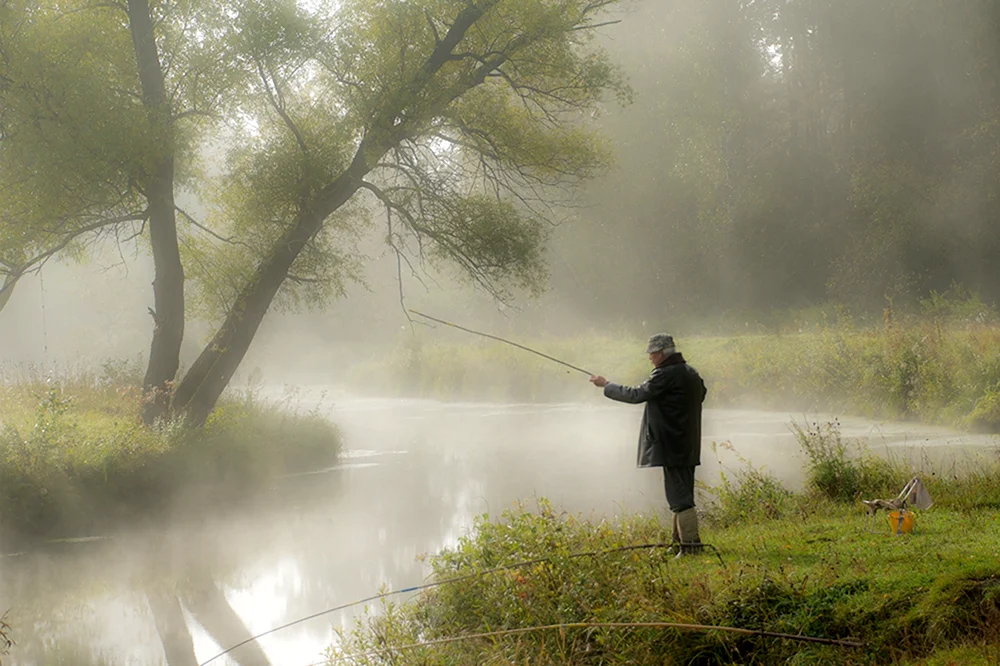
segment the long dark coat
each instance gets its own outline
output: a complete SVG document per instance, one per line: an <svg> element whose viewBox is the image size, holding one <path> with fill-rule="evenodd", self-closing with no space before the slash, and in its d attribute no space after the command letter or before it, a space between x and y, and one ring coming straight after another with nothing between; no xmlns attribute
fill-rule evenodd
<svg viewBox="0 0 1000 666"><path fill-rule="evenodd" d="M696 370L686 363L682 355L676 352L652 371L650 377L641 385L633 387L610 383L605 386L604 395L612 400L634 404L645 403L639 437L637 463L638 467L691 467L700 465L702 404L707 393L704 382Z"/></svg>

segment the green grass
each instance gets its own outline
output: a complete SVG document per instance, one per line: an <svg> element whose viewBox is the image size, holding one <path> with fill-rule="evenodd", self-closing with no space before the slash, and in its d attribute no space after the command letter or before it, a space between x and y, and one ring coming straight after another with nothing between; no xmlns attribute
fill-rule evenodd
<svg viewBox="0 0 1000 666"><path fill-rule="evenodd" d="M25 370L0 387L0 529L6 538L79 535L110 528L119 522L154 516L159 512L178 508L184 499L189 507L206 500L219 501L249 495L275 475L331 464L339 454L340 440L337 428L317 413L297 413L280 405L263 403L252 391L223 400L202 430L187 429L179 422L167 422L149 429L140 422L141 400L135 369L112 363L99 373L77 372L53 379Z"/></svg>
<svg viewBox="0 0 1000 666"><path fill-rule="evenodd" d="M1000 431L1000 327L977 324L948 328L932 323L913 323L880 328L858 329L848 326L816 328L802 333L678 339L678 347L707 380L711 406L739 406L846 413L864 416L909 419L986 431ZM465 344L433 343L417 335L385 357L355 367L350 379L367 388L441 398L550 401L594 398L597 394L581 374L501 343L475 340ZM582 336L574 339L519 340L543 352L626 384L640 382L650 370L641 339Z"/></svg>
<svg viewBox="0 0 1000 666"><path fill-rule="evenodd" d="M629 664L992 664L1000 653L1000 466L979 464L971 477L926 479L936 505L917 515L914 534L894 536L883 513L872 530L860 504L827 484L828 462L835 458L858 479L859 497L892 497L911 472L897 462L878 463L876 473L863 471L874 464L865 456L853 457L816 441L833 435L828 431L803 433L809 458L807 490L793 495L761 471L747 468L720 482L716 500L703 522L703 540L717 547L723 562L711 554L674 560L665 550L646 550L571 558L571 553L606 550L633 544L670 541L669 524L655 516L627 516L614 523L589 521L557 511L542 500L534 511L519 507L492 521L485 515L457 546L431 559L436 579L451 578L545 556L550 560L437 587L404 605L385 605L343 634L329 661L351 654L356 664L574 664L579 666ZM665 629L580 628L475 639L403 649L399 646L473 634L562 623L655 621L733 627L864 642L864 648L847 648L727 633Z"/></svg>

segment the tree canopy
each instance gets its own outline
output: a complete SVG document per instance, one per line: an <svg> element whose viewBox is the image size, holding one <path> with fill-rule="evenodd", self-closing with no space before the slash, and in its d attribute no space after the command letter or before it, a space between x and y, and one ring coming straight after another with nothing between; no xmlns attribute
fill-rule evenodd
<svg viewBox="0 0 1000 666"><path fill-rule="evenodd" d="M616 0L358 0L300 5L291 0L166 0L95 3L83 0L38 3L6 0L0 42L3 122L1 186L13 193L2 222L11 265L20 270L30 256L59 247L54 230L70 244L97 230L120 232L124 223L137 223L148 238L156 266L154 332L146 389L162 394L152 417L165 415L169 402L195 423L202 423L237 368L272 302L294 307L334 295L359 274L362 258L352 243L376 215L386 221L385 240L399 258L400 269L444 264L499 299L540 287L545 275L543 245L561 204L573 198L573 189L608 166L610 151L591 121L602 104L631 97L623 76L595 40ZM183 378L175 377L185 309L193 306L221 321L217 333ZM182 198L196 198L197 211L176 204ZM184 302L185 281L195 296Z"/></svg>

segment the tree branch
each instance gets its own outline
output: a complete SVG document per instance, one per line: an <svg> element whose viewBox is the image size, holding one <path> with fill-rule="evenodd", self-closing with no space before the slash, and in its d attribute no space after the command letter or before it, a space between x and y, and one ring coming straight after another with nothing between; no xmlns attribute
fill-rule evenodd
<svg viewBox="0 0 1000 666"><path fill-rule="evenodd" d="M274 74L269 71L265 72L265 68L260 59L254 56L254 61L269 103L282 120L286 126L293 134L303 154L308 155L309 151L303 135L297 125L285 110L278 83ZM271 88L272 84L274 88L273 93Z"/></svg>
<svg viewBox="0 0 1000 666"><path fill-rule="evenodd" d="M175 205L175 210L181 214L191 225L199 229L220 241L234 245L239 245L254 251L252 246L243 241L225 237L218 234L199 222L184 210L180 207Z"/></svg>
<svg viewBox="0 0 1000 666"><path fill-rule="evenodd" d="M571 28L571 31L577 31L595 29L611 25L622 23L621 19L617 20L613 20L595 24L582 25Z"/></svg>
<svg viewBox="0 0 1000 666"><path fill-rule="evenodd" d="M140 214L133 214L112 218L104 218L91 224L75 229L68 234L66 238L51 248L37 255L23 265L19 270L23 273L38 269L50 258L67 247L75 240L84 234L116 224L127 222L144 221L148 218L148 213L144 211Z"/></svg>

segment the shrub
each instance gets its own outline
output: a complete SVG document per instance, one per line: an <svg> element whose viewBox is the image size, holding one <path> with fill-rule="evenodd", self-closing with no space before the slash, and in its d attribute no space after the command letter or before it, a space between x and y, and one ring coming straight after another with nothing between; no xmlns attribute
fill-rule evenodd
<svg viewBox="0 0 1000 666"><path fill-rule="evenodd" d="M146 427L140 422L141 394L131 386L116 386L109 382L132 371L107 365L101 380L84 373L57 380L30 375L20 383L0 386L0 413L5 418L0 430L0 513L4 530L15 535L49 535L70 536L111 526L120 519L134 519L175 506L175 500L190 495L190 507L210 495L217 501L245 496L261 486L270 477L333 464L340 450L340 437L336 427L315 411L302 414L286 407L264 403L254 395L235 395L222 400L203 429L190 430L178 419Z"/></svg>
<svg viewBox="0 0 1000 666"><path fill-rule="evenodd" d="M753 466L743 456L738 456L742 466L734 471L721 471L719 483L707 491L716 497L706 516L713 524L724 525L779 519L788 515L795 508L795 499L793 493L787 489L775 478L761 469ZM713 443L712 448L714 453L720 447L735 452L734 448L730 442Z"/></svg>
<svg viewBox="0 0 1000 666"><path fill-rule="evenodd" d="M519 508L494 521L481 517L470 534L431 561L437 586L403 605L385 604L340 635L329 663L411 666L427 664L573 664L577 666L624 666L628 664L818 664L869 665L925 663L927 657L967 641L996 643L1000 621L1000 583L996 571L996 542L992 534L971 533L945 508L926 520L926 531L903 538L865 533L854 509L826 502L823 510L784 521L720 526L712 530L710 542L722 549L724 563L712 557L673 558L661 551L615 552L620 546L664 540L668 534L655 518L623 515L616 523L587 521L556 511L543 500L535 513ZM668 628L598 627L592 623L625 623L646 621L709 625L864 642L863 650L712 631L680 631ZM539 628L568 623L590 624L548 632ZM515 635L491 635L496 630L524 631Z"/></svg>
<svg viewBox="0 0 1000 666"><path fill-rule="evenodd" d="M965 425L971 429L976 431L996 433L1000 428L1000 380L988 388L984 392L976 401L972 411L965 417Z"/></svg>
<svg viewBox="0 0 1000 666"><path fill-rule="evenodd" d="M911 471L901 463L891 458L874 456L856 441L852 443L855 450L851 456L851 445L841 437L838 421L822 423L807 423L805 428L794 421L791 428L807 458L807 485L813 491L831 500L845 502L855 501L863 497L885 497L897 494L910 477Z"/></svg>
<svg viewBox="0 0 1000 666"><path fill-rule="evenodd" d="M711 406L751 404L756 407L844 412L874 417L911 418L927 422L993 430L1000 429L996 394L1000 385L1000 328L975 299L956 303L940 301L928 307L934 314L930 321L899 320L883 328L859 328L842 318L837 324L791 333L679 339L681 350L706 378ZM352 382L376 391L401 390L426 396L512 400L596 399L597 395L582 378L570 376L552 363L500 343L471 342L466 344L423 343L418 336L403 343L395 353L355 366L351 371ZM526 341L532 347L627 383L640 382L650 369L640 353L642 342L626 335L616 340L584 335L574 339Z"/></svg>

